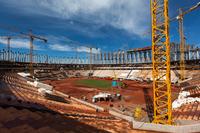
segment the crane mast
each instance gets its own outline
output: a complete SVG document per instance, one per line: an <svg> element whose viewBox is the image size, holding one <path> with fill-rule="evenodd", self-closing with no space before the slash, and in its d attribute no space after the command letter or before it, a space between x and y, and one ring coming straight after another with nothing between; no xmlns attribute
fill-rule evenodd
<svg viewBox="0 0 200 133"><path fill-rule="evenodd" d="M12 38L13 39L17 39L22 38L22 37L18 35L19 36L0 36L0 38L8 40L7 41L7 61L11 61L10 57L11 53L11 45L10 47L11 43Z"/></svg>
<svg viewBox="0 0 200 133"><path fill-rule="evenodd" d="M30 38L30 51L29 58L30 62L29 66L30 76L32 77L34 75L33 62L33 48L34 50L33 43L34 39L36 39L44 41L46 44L47 40L48 39L42 38L44 37L37 36L33 34L32 33L31 29L29 33L21 33L22 35Z"/></svg>
<svg viewBox="0 0 200 133"><path fill-rule="evenodd" d="M179 10L179 15L175 18L178 19L179 23L179 28L180 44L180 79L183 80L185 79L185 71L184 73L185 69L185 42L184 38L185 38L184 34L183 25L184 15L188 14L189 13L194 10L198 9L200 6L200 2L198 3L194 6L188 9L187 11L183 12L181 8Z"/></svg>
<svg viewBox="0 0 200 133"><path fill-rule="evenodd" d="M154 115L153 122L157 124L172 124L172 118L171 97L171 85L170 64L170 53L169 32L169 26L168 5L168 0L151 0L151 6L152 26L152 53L153 73L152 71L153 77L153 83L154 111Z"/></svg>
<svg viewBox="0 0 200 133"><path fill-rule="evenodd" d="M180 72L181 70L180 75L180 79L183 80L184 80L185 76L184 72L185 68L185 46L184 35L183 26L183 22L182 9L179 9L179 14L181 14L179 18L179 28L180 42Z"/></svg>

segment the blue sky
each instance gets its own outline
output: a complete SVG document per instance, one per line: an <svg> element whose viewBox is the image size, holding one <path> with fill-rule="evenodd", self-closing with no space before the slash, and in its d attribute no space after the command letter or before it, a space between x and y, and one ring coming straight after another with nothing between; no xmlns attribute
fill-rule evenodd
<svg viewBox="0 0 200 133"><path fill-rule="evenodd" d="M49 43L45 44L39 40L34 42L35 53L47 54L55 56L62 56L75 55L78 50L80 55L90 50L85 46L91 46L97 48L93 50L94 52L105 51L115 51L122 49L138 48L151 45L151 35L148 33L151 31L150 18L150 10L149 5L150 0L76 0L0 0L0 35L15 35L19 32L28 32L29 29L32 29L33 33L47 38ZM200 47L200 8L185 16L184 23L184 27L187 43L194 44ZM178 8L186 9L185 10L199 2L200 0L169 0L169 9L170 17L175 17L178 13ZM27 51L29 47L29 43L28 39L13 39L11 42L14 49L22 51ZM171 42L179 42L178 29L178 22L174 22L170 24L170 36ZM0 39L0 43L5 43L5 40ZM1 49L6 45L0 45Z"/></svg>

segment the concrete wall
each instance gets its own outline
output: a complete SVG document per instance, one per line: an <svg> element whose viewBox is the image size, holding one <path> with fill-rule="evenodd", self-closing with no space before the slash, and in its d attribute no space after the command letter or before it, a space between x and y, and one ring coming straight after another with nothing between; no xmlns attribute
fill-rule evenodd
<svg viewBox="0 0 200 133"><path fill-rule="evenodd" d="M69 98L70 97L70 99L74 100L75 101L85 105L92 108L97 109L100 111L105 111L105 109L104 108L91 103L78 99L74 97L72 97L63 93L58 91L54 90L54 92L64 97L65 97Z"/></svg>
<svg viewBox="0 0 200 133"><path fill-rule="evenodd" d="M126 120L130 122L132 122L133 128L133 129L144 130L152 131L163 132L181 133L183 133L200 132L200 123L189 125L176 126L172 125L165 125L149 123L135 121L133 117L125 115L122 114L112 110L109 110L109 114L110 114L116 117Z"/></svg>
<svg viewBox="0 0 200 133"><path fill-rule="evenodd" d="M165 132L180 133L187 133L196 132L200 132L200 124L187 125L179 126L175 126L165 125L157 124L149 123L139 122L133 121L133 127L134 129L143 130L156 131L161 132Z"/></svg>
<svg viewBox="0 0 200 133"><path fill-rule="evenodd" d="M121 119L126 120L132 123L133 127L133 129L144 130L152 131L163 132L181 133L187 133L196 132L200 132L200 123L189 125L176 126L172 125L163 125L159 124L147 123L143 122L135 121L133 117L125 115L111 109L108 110L109 114L110 114L116 117ZM101 107L87 102L73 97L71 97L71 99L78 102L88 106L99 110L100 111L105 111L104 108ZM69 97L68 95L64 94L61 92L56 91L56 93L61 95L64 96Z"/></svg>
<svg viewBox="0 0 200 133"><path fill-rule="evenodd" d="M122 114L117 112L110 109L109 111L109 115L110 114L116 117L120 118L124 120L126 120L130 122L132 122L134 120L133 117L125 115Z"/></svg>

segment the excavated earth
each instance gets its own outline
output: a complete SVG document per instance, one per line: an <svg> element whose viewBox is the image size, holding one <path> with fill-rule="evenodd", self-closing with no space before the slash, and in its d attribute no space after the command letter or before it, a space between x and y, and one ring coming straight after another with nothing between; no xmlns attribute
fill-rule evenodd
<svg viewBox="0 0 200 133"><path fill-rule="evenodd" d="M127 80L122 81L127 84L127 88L103 90L96 88L89 88L85 86L76 85L76 81L85 78L70 78L66 79L57 81L45 81L45 83L49 84L55 87L54 88L54 89L62 92L68 95L81 99L85 96L88 102L92 102L92 97L100 92L107 92L112 94L119 93L122 95L122 100L115 100L114 102L108 101L103 101L95 103L97 105L101 106L105 108L111 107L111 106L120 110L124 110L124 109L130 112L133 112L134 108L139 106L140 108L141 106L144 111L148 110L146 109L153 106L152 95L153 95L152 88L152 83L148 84L147 82L143 82ZM173 94L172 95L173 99L175 99L176 98L179 91L179 88L173 86L172 89ZM107 79L98 79L101 80L109 80Z"/></svg>

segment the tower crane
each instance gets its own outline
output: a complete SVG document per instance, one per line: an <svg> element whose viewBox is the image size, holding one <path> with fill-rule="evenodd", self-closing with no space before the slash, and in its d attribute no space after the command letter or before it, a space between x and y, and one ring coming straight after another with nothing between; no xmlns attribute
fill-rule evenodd
<svg viewBox="0 0 200 133"><path fill-rule="evenodd" d="M36 39L44 41L46 44L47 40L48 39L32 34L32 33L31 29L29 33L25 33L21 32L21 34L25 36L30 38L30 55L29 56L30 62L29 69L31 78L34 74L33 67L33 43L34 39Z"/></svg>
<svg viewBox="0 0 200 133"><path fill-rule="evenodd" d="M192 11L194 11L194 10L199 8L200 7L200 3L199 1L196 5L183 12L183 11L180 7L179 11L179 15L175 18L179 21L179 28L180 44L180 68L181 72L180 75L180 79L183 80L185 79L185 72L184 74L185 66L185 40L184 31L183 22L184 16Z"/></svg>
<svg viewBox="0 0 200 133"><path fill-rule="evenodd" d="M1 39L6 39L7 41L7 49L8 55L7 56L7 60L10 61L10 42L12 37L10 36L0 36Z"/></svg>
<svg viewBox="0 0 200 133"><path fill-rule="evenodd" d="M10 44L11 46L11 39L15 39L22 38L22 36L18 35L20 36L0 36L1 39L6 39L7 41L7 52L8 52L7 56L7 60L10 61L10 56L11 48Z"/></svg>
<svg viewBox="0 0 200 133"><path fill-rule="evenodd" d="M92 50L95 49L99 49L91 46L87 46L85 47L89 48L90 52L89 51L90 55L90 63L89 67L90 71L89 76L93 75L92 74Z"/></svg>
<svg viewBox="0 0 200 133"><path fill-rule="evenodd" d="M153 122L157 124L172 124L172 119L171 88L171 84L170 63L170 52L169 31L169 25L168 4L168 0L151 0L151 7L152 27L152 57L153 69L152 73L153 79L153 96L154 102L153 100L154 108L154 115Z"/></svg>

